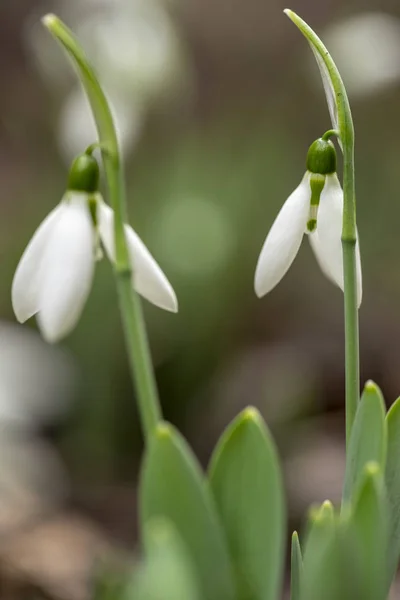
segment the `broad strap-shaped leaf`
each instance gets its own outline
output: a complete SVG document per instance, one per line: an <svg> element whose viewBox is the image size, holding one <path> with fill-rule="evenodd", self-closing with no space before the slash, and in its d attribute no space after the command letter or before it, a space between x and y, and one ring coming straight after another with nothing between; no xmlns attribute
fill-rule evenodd
<svg viewBox="0 0 400 600"><path fill-rule="evenodd" d="M123 600L202 600L195 576L195 570L184 544L173 526L167 521L158 518L149 521L146 525L143 534L145 550L145 556L142 562L137 568L132 581Z"/></svg>
<svg viewBox="0 0 400 600"><path fill-rule="evenodd" d="M232 563L234 567L239 589L239 598L257 600L274 600L279 597L281 584L284 556L285 522L285 505L281 473L274 444L262 418L256 409L248 408L231 423L223 434L216 448L211 461L209 475L210 485L227 538Z"/></svg>
<svg viewBox="0 0 400 600"><path fill-rule="evenodd" d="M305 600L311 597L316 597L327 581L331 576L330 572L325 572L328 566L331 551L335 536L335 519L332 505L328 500L319 507L311 507L308 519L306 539L304 550L303 575L300 591L301 600Z"/></svg>
<svg viewBox="0 0 400 600"><path fill-rule="evenodd" d="M290 600L300 600L300 594L302 577L303 567L303 562L301 548L298 535L295 530L292 535L291 548L291 583Z"/></svg>
<svg viewBox="0 0 400 600"><path fill-rule="evenodd" d="M391 407L386 417L387 427L387 436L388 440L387 449L387 461L385 475L385 480L388 504L389 516L389 534L388 557L388 578L391 583L398 566L400 555L400 399L399 397Z"/></svg>
<svg viewBox="0 0 400 600"><path fill-rule="evenodd" d="M385 404L379 388L372 382L367 382L358 407L352 430L351 437L346 459L346 469L343 496L343 504L349 502L357 493L367 462L376 462L384 473L386 456L387 440L387 435L385 417Z"/></svg>
<svg viewBox="0 0 400 600"><path fill-rule="evenodd" d="M359 593L362 589L362 573L353 562L355 545L348 524L334 514L331 503L325 502L319 510L313 510L310 516L309 531L305 546L304 554L303 573L300 600L352 600L364 597Z"/></svg>
<svg viewBox="0 0 400 600"><path fill-rule="evenodd" d="M139 495L141 528L144 532L147 523L155 517L161 517L171 522L184 544L195 567L201 590L202 600L232 600L235 596L234 581L226 542L216 510L199 465L185 440L170 424L162 423L157 428L149 443L145 456L141 476Z"/></svg>
<svg viewBox="0 0 400 600"><path fill-rule="evenodd" d="M387 596L388 591L387 584L387 545L388 537L386 501L383 483L382 472L378 463L368 463L364 470L358 496L351 507L350 532L357 545L353 560L358 561L363 583L362 598L366 600L384 600Z"/></svg>

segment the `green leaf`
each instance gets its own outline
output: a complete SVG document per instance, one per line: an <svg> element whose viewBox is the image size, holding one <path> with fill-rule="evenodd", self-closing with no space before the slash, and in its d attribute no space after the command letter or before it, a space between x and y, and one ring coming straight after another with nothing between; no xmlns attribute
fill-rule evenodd
<svg viewBox="0 0 400 600"><path fill-rule="evenodd" d="M214 452L211 462L209 475L210 485L227 538L231 557L238 583L240 598L250 598L256 600L273 600L279 596L281 584L284 556L285 524L285 505L281 474L275 447L261 416L255 408L248 408L233 421L224 432Z"/></svg>
<svg viewBox="0 0 400 600"><path fill-rule="evenodd" d="M124 567L122 568L121 564L114 564L114 561L102 559L94 567L94 571L92 587L90 597L94 600L123 600L126 596L126 591L129 587L131 576L131 572Z"/></svg>
<svg viewBox="0 0 400 600"><path fill-rule="evenodd" d="M335 518L333 506L331 502L327 500L320 507L311 507L308 520L308 527L304 555L304 565L310 571L310 564L319 559L324 550L330 543L334 535L335 525Z"/></svg>
<svg viewBox="0 0 400 600"><path fill-rule="evenodd" d="M203 598L207 600L231 600L235 595L233 577L225 538L210 494L200 468L188 445L181 435L170 424L162 423L156 429L150 440L145 456L141 477L139 495L141 527L143 532L147 522L155 517L162 517L171 522L185 545L195 567Z"/></svg>
<svg viewBox="0 0 400 600"><path fill-rule="evenodd" d="M378 463L369 463L365 467L358 497L352 507L350 521L351 532L354 537L357 547L353 560L360 563L359 567L362 574L362 580L363 588L361 597L366 600L384 600L388 594L387 583L387 523L386 504L382 478L382 472Z"/></svg>
<svg viewBox="0 0 400 600"><path fill-rule="evenodd" d="M388 558L388 572L389 580L392 581L398 566L400 554L400 399L399 397L391 407L386 417L388 442L387 451L387 461L385 475L385 480L389 512L389 535Z"/></svg>
<svg viewBox="0 0 400 600"><path fill-rule="evenodd" d="M303 575L301 590L301 600L352 600L364 597L358 593L361 588L361 580L360 571L354 568L353 552L354 548L353 540L347 523L335 516L331 502L325 502L320 509L314 509L310 515L309 532L304 551Z"/></svg>
<svg viewBox="0 0 400 600"><path fill-rule="evenodd" d="M132 584L124 595L125 600L200 600L201 596L196 580L194 567L190 560L186 549L175 529L169 522L158 518L147 523L144 530L145 554L145 560L138 568L134 576Z"/></svg>
<svg viewBox="0 0 400 600"><path fill-rule="evenodd" d="M385 405L380 389L370 380L365 386L357 411L352 430L349 447L346 459L346 470L343 494L343 503L349 502L357 493L367 462L377 462L384 473L387 444L387 434L385 418Z"/></svg>
<svg viewBox="0 0 400 600"><path fill-rule="evenodd" d="M325 501L321 507L312 507L309 514L306 540L304 552L303 575L301 590L301 596L302 600L317 597L320 592L324 587L329 574L325 573L335 534L335 524L333 506L329 501Z"/></svg>
<svg viewBox="0 0 400 600"><path fill-rule="evenodd" d="M301 549L298 535L296 531L294 531L292 536L291 551L291 591L290 600L300 600L300 589L302 576L303 566L303 562Z"/></svg>

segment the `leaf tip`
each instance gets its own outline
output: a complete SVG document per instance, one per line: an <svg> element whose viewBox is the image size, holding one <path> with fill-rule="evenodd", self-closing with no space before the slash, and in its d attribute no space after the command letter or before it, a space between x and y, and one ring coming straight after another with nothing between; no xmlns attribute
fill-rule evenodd
<svg viewBox="0 0 400 600"><path fill-rule="evenodd" d="M284 14L292 21L294 22L296 14L290 9L287 8L283 10Z"/></svg>
<svg viewBox="0 0 400 600"><path fill-rule="evenodd" d="M164 441L171 438L172 434L172 430L169 424L164 422L159 424L158 424L156 428L155 429L155 435L157 439Z"/></svg>
<svg viewBox="0 0 400 600"><path fill-rule="evenodd" d="M326 499L321 505L315 505L310 508L309 514L309 518L315 523L320 524L326 521L332 521L334 517L334 508L332 502Z"/></svg>
<svg viewBox="0 0 400 600"><path fill-rule="evenodd" d="M292 536L292 544L297 543L299 542L299 538L298 533L295 529L295 531L293 531Z"/></svg>
<svg viewBox="0 0 400 600"><path fill-rule="evenodd" d="M261 418L261 415L257 408L253 407L254 406L250 406L243 410L242 415L242 420L244 421L259 422Z"/></svg>
<svg viewBox="0 0 400 600"><path fill-rule="evenodd" d="M380 472L380 467L378 462L374 461L369 461L365 466L365 474L370 477L374 477L378 475Z"/></svg>
<svg viewBox="0 0 400 600"><path fill-rule="evenodd" d="M378 391L379 388L378 387L372 380L368 380L365 384L364 389L368 392L374 392Z"/></svg>
<svg viewBox="0 0 400 600"><path fill-rule="evenodd" d="M50 30L51 30L54 25L58 22L58 19L55 14L51 13L47 13L47 14L43 16L41 20L43 25Z"/></svg>
<svg viewBox="0 0 400 600"><path fill-rule="evenodd" d="M334 510L332 502L330 500L326 500L322 503L321 508L321 513L330 513Z"/></svg>

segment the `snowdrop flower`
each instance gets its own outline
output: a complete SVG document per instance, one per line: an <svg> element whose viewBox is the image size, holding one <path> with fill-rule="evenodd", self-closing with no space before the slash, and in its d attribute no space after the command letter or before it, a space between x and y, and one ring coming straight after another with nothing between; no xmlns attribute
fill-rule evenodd
<svg viewBox="0 0 400 600"><path fill-rule="evenodd" d="M76 158L70 171L67 190L61 202L46 218L39 227L27 247L16 270L12 287L12 303L17 319L22 322L37 314L38 324L45 339L50 342L56 342L68 334L75 326L80 316L91 287L94 271L95 260L100 256L100 241L110 259L114 261L115 252L114 248L113 211L103 200L98 192L99 168L95 158L85 153ZM177 300L172 287L144 244L130 226L126 224L125 232L134 275L132 283L138 293L157 306L173 312L177 312Z"/></svg>
<svg viewBox="0 0 400 600"><path fill-rule="evenodd" d="M262 297L273 289L285 275L298 253L304 233L308 235L318 263L326 276L343 290L344 286L343 275L343 263L341 237L343 214L343 193L336 172L336 154L333 144L328 140L322 138L315 141L310 147L307 158L307 170L300 184L285 202L270 230L261 251L255 273L255 291L258 297ZM356 248L357 294L359 307L362 297L362 281L359 245L357 240Z"/></svg>

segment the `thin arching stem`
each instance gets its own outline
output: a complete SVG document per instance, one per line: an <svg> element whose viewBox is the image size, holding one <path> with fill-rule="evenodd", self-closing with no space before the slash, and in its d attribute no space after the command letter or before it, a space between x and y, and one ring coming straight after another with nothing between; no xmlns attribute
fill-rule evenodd
<svg viewBox="0 0 400 600"><path fill-rule="evenodd" d="M356 251L357 238L354 153L354 127L347 93L339 72L332 58L323 43L311 28L297 15L288 8L285 12L307 39L317 60L323 80L334 128L327 133L338 131L340 144L342 148L344 165L343 176L343 184L344 202L342 236L344 283L345 342L346 410L346 440L348 445L360 395L359 368L359 344Z"/></svg>
<svg viewBox="0 0 400 600"><path fill-rule="evenodd" d="M139 409L144 435L147 440L161 418L161 413L140 299L132 286L132 268L125 237L124 225L126 221L126 195L123 169L115 127L108 102L94 71L73 33L55 15L49 14L43 18L43 23L71 57L86 92L97 127L99 141L87 149L92 152L97 146L101 149L110 200L114 213L115 253L115 263L114 267L130 367L137 392Z"/></svg>

